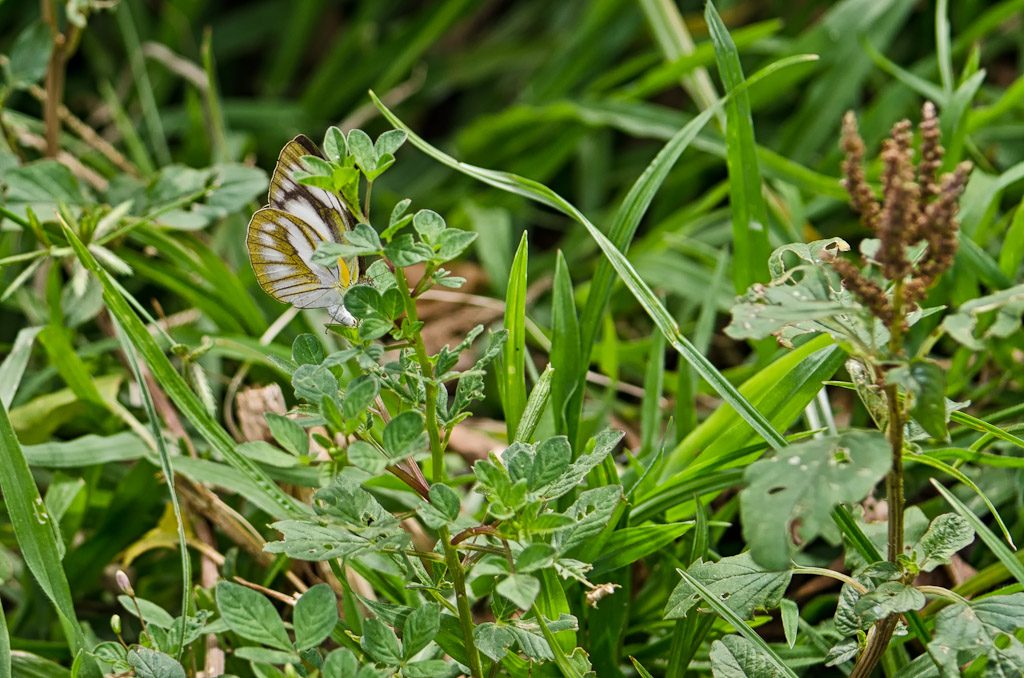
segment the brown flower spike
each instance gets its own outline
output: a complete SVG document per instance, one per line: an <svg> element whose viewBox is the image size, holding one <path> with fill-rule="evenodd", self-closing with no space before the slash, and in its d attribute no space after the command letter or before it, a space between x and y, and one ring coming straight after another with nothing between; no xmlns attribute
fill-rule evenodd
<svg viewBox="0 0 1024 678"><path fill-rule="evenodd" d="M952 264L958 245L958 200L966 184L972 165L968 162L961 163L953 172L937 177L944 151L939 142L939 124L934 105L927 101L922 110L920 162L914 170L911 123L906 120L898 122L883 145L880 157L883 166L881 176L883 194L880 202L866 179L862 164L865 152L864 142L859 135L855 115L849 111L844 118L841 145L845 157L842 168L844 176L843 184L850 195L852 208L860 213L863 224L875 233L882 243L876 255L884 278L894 284L893 293L901 298L890 298L880 283L867 277L860 269L847 260L838 259L832 264L844 283L873 314L889 327L904 320L898 317L895 309L912 310L925 296L928 289ZM916 262L909 260L908 248L923 241L927 243L924 252Z"/></svg>

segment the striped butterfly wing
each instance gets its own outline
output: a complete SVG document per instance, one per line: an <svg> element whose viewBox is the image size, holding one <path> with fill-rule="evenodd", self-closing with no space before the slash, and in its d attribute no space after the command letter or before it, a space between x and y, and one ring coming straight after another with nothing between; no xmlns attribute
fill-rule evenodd
<svg viewBox="0 0 1024 678"><path fill-rule="evenodd" d="M312 262L312 256L321 241L344 242L346 231L351 229L356 221L337 195L327 190L297 183L292 176L296 170L307 170L301 159L303 155L322 156L311 140L300 135L287 144L282 151L271 180L268 206L256 212L248 226L247 243L253 268L260 286L275 299L302 308L328 308L333 319L343 324L352 325L354 320L341 305L343 290L357 281L359 272L357 259L340 259L337 267L325 267Z"/></svg>

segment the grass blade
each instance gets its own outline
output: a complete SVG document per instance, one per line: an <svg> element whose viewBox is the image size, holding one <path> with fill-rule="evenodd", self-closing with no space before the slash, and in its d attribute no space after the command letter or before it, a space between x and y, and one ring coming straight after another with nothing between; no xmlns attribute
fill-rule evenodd
<svg viewBox="0 0 1024 678"><path fill-rule="evenodd" d="M956 512L969 522L983 542L991 549L993 553L1016 580L1024 585L1024 566L998 536L993 533L971 510L937 480L930 479L931 483Z"/></svg>
<svg viewBox="0 0 1024 678"><path fill-rule="evenodd" d="M164 443L159 420L150 391L140 369L135 351L126 339L122 328L115 322L118 338L121 343L123 353L126 357L138 385L149 420L152 427L161 469L165 477L177 526L182 579L181 622L181 630L178 647L176 651L176 658L180 659L184 651L185 632L191 583L190 557L187 546L184 521L175 487L175 476L168 452Z"/></svg>
<svg viewBox="0 0 1024 678"><path fill-rule="evenodd" d="M695 589L709 606L734 627L740 635L755 645L776 668L785 676L792 678L798 678L795 674L760 636L752 629L731 609L719 600L718 596L713 593L683 570L677 570L684 581Z"/></svg>
<svg viewBox="0 0 1024 678"><path fill-rule="evenodd" d="M0 406L0 486L13 531L25 563L43 591L53 604L72 654L87 647L87 642L77 620L68 581L62 566L56 534L16 435L5 407ZM94 662L87 664L95 669Z"/></svg>
<svg viewBox="0 0 1024 678"><path fill-rule="evenodd" d="M109 275L70 229L65 225L64 233L84 266L98 278L103 288L103 297L109 311L124 331L128 339L148 365L157 381L176 405L214 449L232 466L237 469L250 480L269 503L277 508L273 516L280 519L300 515L309 509L298 503L270 479L265 472L237 451L234 442L228 434L209 414L202 403L173 366L149 332L132 310Z"/></svg>
<svg viewBox="0 0 1024 678"><path fill-rule="evenodd" d="M708 2L704 13L714 45L720 77L730 93L737 92L725 102L727 123L726 132L727 154L726 158L730 185L730 201L733 231L733 280L737 294L743 294L751 284L768 280L767 260L770 253L768 237L768 220L767 209L762 193L762 180L759 170L749 96L745 90L736 92L744 80L737 49L712 2Z"/></svg>
<svg viewBox="0 0 1024 678"><path fill-rule="evenodd" d="M579 324L570 273L562 252L557 252L553 287L552 318L552 344L550 354L551 365L554 370L551 383L551 399L555 433L568 435L570 441L576 441L582 407L582 393L578 375L585 372L585 366L581 366Z"/></svg>
<svg viewBox="0 0 1024 678"><path fill-rule="evenodd" d="M460 162L432 146L414 132L398 118L371 91L371 97L388 120L397 127L406 131L412 144L439 162L497 188L529 198L564 213L583 225L599 246L618 275L665 336L669 344L686 360L695 367L697 371L772 447L781 448L786 446L786 441L770 424L706 358L681 333L675 321L618 248L577 209L549 188L536 182L511 174L486 169ZM638 190L631 191L631 195L636 194L637 204L644 203L637 216L642 215L660 182L648 186L641 178ZM747 86L788 65L809 60L804 56L777 62L745 81ZM713 107L690 123L693 127L687 131L695 135L708 120ZM643 177L651 175L649 167ZM585 345L586 337L582 336Z"/></svg>
<svg viewBox="0 0 1024 678"><path fill-rule="evenodd" d="M498 382L505 415L508 438L514 440L527 401L525 377L525 298L527 283L528 242L526 233L524 232L512 264L506 296L504 327L509 331L509 337L502 349L500 368L502 372Z"/></svg>
<svg viewBox="0 0 1024 678"><path fill-rule="evenodd" d="M26 327L19 330L12 347L9 353L0 364L0 402L6 408L10 407L28 363L31 353L32 344L37 334L41 331L42 327Z"/></svg>

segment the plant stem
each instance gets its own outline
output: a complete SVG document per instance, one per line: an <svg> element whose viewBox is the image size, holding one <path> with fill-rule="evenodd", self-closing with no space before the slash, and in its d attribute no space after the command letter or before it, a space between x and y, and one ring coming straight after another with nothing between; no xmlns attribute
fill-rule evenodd
<svg viewBox="0 0 1024 678"><path fill-rule="evenodd" d="M888 413L886 432L891 452L891 467L886 478L886 498L888 506L888 561L895 563L904 550L904 517L905 505L902 455L903 449L904 413L897 384L885 384L884 389L886 394ZM856 664L849 678L867 678L888 647L899 618L899 614L894 614L876 623ZM894 357L901 353L904 316L904 287L902 279L894 283L893 300L893 321L890 327L889 353Z"/></svg>
<svg viewBox="0 0 1024 678"><path fill-rule="evenodd" d="M395 266L394 274L404 302L407 322L414 328L410 337L425 384L425 423L431 450L432 470L432 482L444 483L444 448L438 425L436 406L439 386L433 381L433 368L426 350L421 333L415 326L419 324L415 301L411 294L403 269ZM452 577L468 665L473 678L483 678L483 670L479 653L474 643L472 613L466 588L465 575L456 547L452 544L450 532L447 526L442 526L438 531L448 569Z"/></svg>

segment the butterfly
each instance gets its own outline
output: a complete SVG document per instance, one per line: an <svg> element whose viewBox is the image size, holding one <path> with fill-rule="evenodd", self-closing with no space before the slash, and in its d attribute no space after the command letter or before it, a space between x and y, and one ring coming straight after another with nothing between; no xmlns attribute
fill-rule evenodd
<svg viewBox="0 0 1024 678"><path fill-rule="evenodd" d="M267 206L255 212L249 224L246 241L252 266L261 287L275 299L299 308L326 308L334 322L354 327L356 321L343 305L344 291L359 280L359 263L357 258L339 258L336 266L327 267L312 262L312 256L321 242L345 243L345 233L355 227L356 219L337 194L321 188L300 184L292 176L296 170L308 171L301 158L307 155L323 157L316 145L304 135L299 135L285 145L281 152L271 179Z"/></svg>

